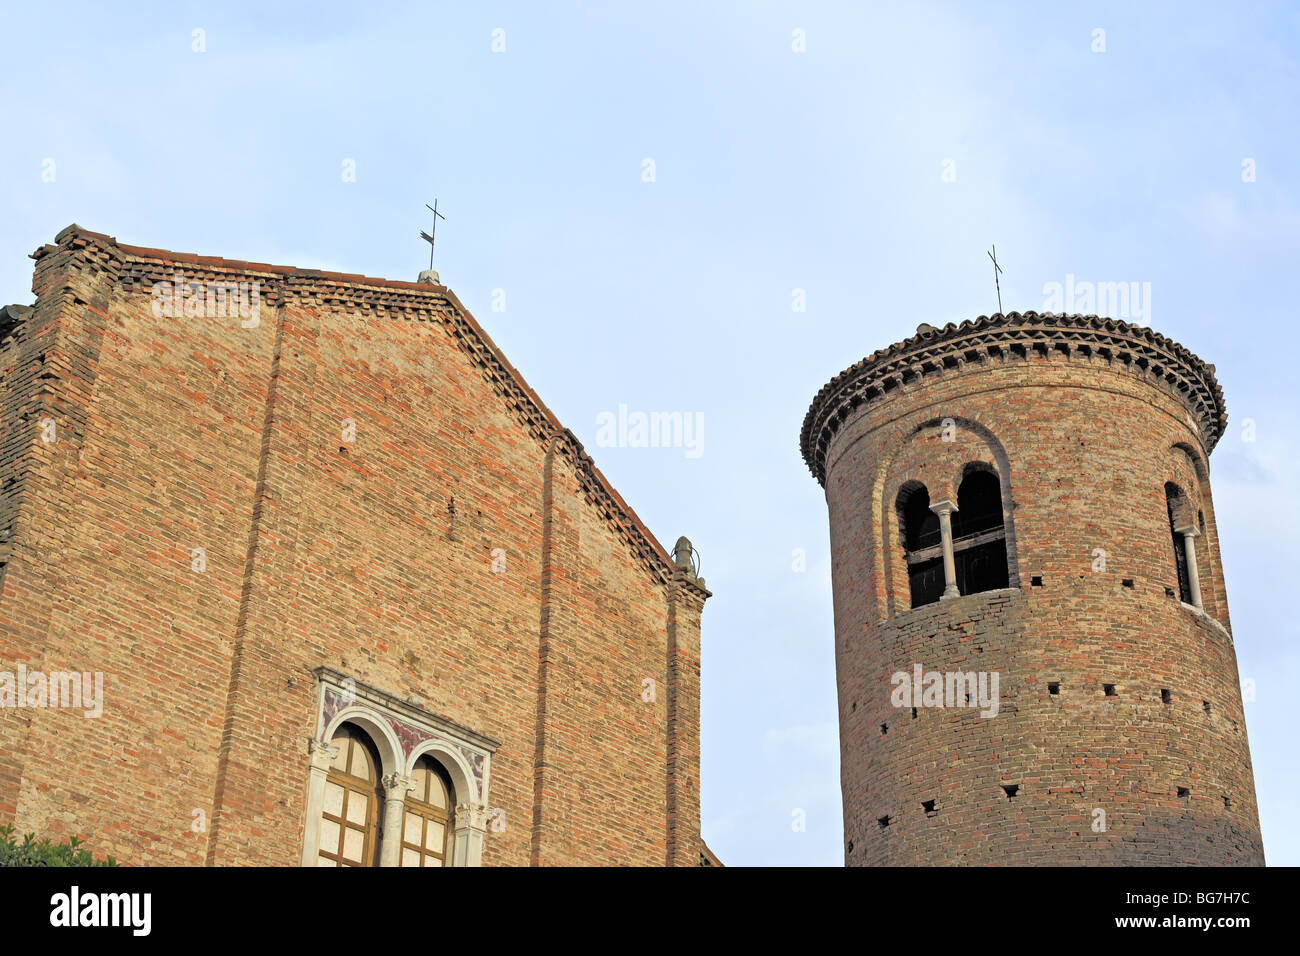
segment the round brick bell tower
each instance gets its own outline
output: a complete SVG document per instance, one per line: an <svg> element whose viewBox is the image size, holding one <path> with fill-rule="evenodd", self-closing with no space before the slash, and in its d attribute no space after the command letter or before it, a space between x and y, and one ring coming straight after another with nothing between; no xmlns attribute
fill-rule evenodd
<svg viewBox="0 0 1300 956"><path fill-rule="evenodd" d="M1012 313L919 332L851 366L819 391L800 434L804 459L825 490L830 517L846 864L1262 864L1264 859L1208 470L1208 457L1228 421L1214 369L1178 344L1143 327L1094 316Z"/></svg>

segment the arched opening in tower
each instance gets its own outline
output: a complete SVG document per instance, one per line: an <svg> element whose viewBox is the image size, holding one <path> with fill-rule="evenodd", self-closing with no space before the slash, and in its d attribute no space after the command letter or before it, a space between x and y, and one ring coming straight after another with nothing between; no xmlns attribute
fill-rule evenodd
<svg viewBox="0 0 1300 956"><path fill-rule="evenodd" d="M1181 513L1188 507L1182 491L1176 483L1166 482L1165 489L1169 525L1177 578L1179 599L1184 603L1193 603L1184 537L1180 525L1186 524L1187 520Z"/></svg>
<svg viewBox="0 0 1300 956"><path fill-rule="evenodd" d="M996 473L982 468L968 471L958 489L958 508L953 517L953 549L958 591L964 595L1008 587L1009 582L1005 531L1000 481Z"/></svg>
<svg viewBox="0 0 1300 956"><path fill-rule="evenodd" d="M939 601L945 587L939 516L930 509L930 495L925 486L918 483L911 483L900 490L897 503L907 564L911 606L915 608Z"/></svg>

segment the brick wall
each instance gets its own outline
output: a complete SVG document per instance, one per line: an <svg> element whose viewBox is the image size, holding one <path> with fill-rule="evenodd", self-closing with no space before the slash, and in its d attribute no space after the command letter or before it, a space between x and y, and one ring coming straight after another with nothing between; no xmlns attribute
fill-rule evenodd
<svg viewBox="0 0 1300 956"><path fill-rule="evenodd" d="M0 595L0 666L103 671L106 705L97 720L52 708L0 712L0 821L53 836L81 834L95 850L131 863L297 864L302 849L309 739L316 730L314 667L327 666L500 742L492 761L490 805L503 811L506 828L487 834L484 864L655 864L698 861L698 679L678 680L682 660L697 676L702 588L684 577L450 293L441 287L322 274L138 249L72 228L37 254L35 309L3 344L6 428L0 520L12 537ZM157 316L150 289L181 270L188 280L260 282L261 312L251 328L237 316ZM35 420L47 414L59 421L58 442L41 443ZM194 549L203 549L206 570L192 571ZM655 681L655 701L642 700L646 679Z"/></svg>
<svg viewBox="0 0 1300 956"><path fill-rule="evenodd" d="M1206 462L1221 423L1139 366L1067 344L1059 349L997 350L908 379L871 401L855 402L812 467L824 466L831 535L846 853L848 864L1235 864L1264 862L1248 747ZM973 461L990 465L1002 479L1012 587L911 608L895 503L905 482L922 481L933 499L955 498L961 469ZM971 708L894 707L892 677L919 664L927 671L998 672L1000 711L987 719ZM1196 499L1207 529L1198 546L1206 614L1166 595L1177 583L1164 491L1165 481L1176 481Z"/></svg>

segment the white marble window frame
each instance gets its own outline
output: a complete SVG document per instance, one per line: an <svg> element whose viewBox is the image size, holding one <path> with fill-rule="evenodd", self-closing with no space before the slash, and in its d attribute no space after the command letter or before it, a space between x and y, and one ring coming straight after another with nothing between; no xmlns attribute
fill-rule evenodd
<svg viewBox="0 0 1300 956"><path fill-rule="evenodd" d="M365 731L380 755L384 799L380 866L400 866L401 830L405 799L416 762L426 754L439 762L451 779L454 791L453 842L447 859L450 866L480 866L489 816L488 802L491 756L500 744L493 740L328 668L319 668L313 672L317 680L315 734L308 742L310 761L301 865L316 867L327 774L337 749L329 743L340 725L348 721Z"/></svg>

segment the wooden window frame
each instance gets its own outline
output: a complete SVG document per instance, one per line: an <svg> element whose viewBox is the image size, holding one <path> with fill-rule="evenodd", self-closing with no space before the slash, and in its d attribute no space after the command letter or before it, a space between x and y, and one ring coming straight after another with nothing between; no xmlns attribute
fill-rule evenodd
<svg viewBox="0 0 1300 956"><path fill-rule="evenodd" d="M379 808L384 800L379 781L380 766L375 755L367 745L365 731L344 723L335 734L335 740L346 728L347 736L337 744L347 748L346 769L341 771L331 765L326 777L326 785L332 783L343 788L343 798L339 817L321 808L321 827L326 820L339 826L339 842L332 852L321 846L318 850L318 857L332 862L335 867L378 867ZM361 861L355 863L343 858L343 846L348 829L362 831L363 837ZM360 828L348 819L348 806L353 793L364 795L369 800L364 825ZM351 774L358 750L363 751L362 758L369 761L374 779L370 780Z"/></svg>
<svg viewBox="0 0 1300 956"><path fill-rule="evenodd" d="M438 777L446 795L446 809L441 809L427 801L428 791L417 798L414 792L408 793L404 804L399 845L399 866L405 867L406 850L410 850L419 854L419 867L428 867L428 857L438 858L440 867L448 867L449 847L452 837L454 819L455 789L449 775L436 759L424 754L416 763L417 769L420 761L427 762L430 773ZM434 852L426 849L425 842L430 822L440 824L444 827L441 852ZM422 820L418 846L406 840L406 814L412 815Z"/></svg>

